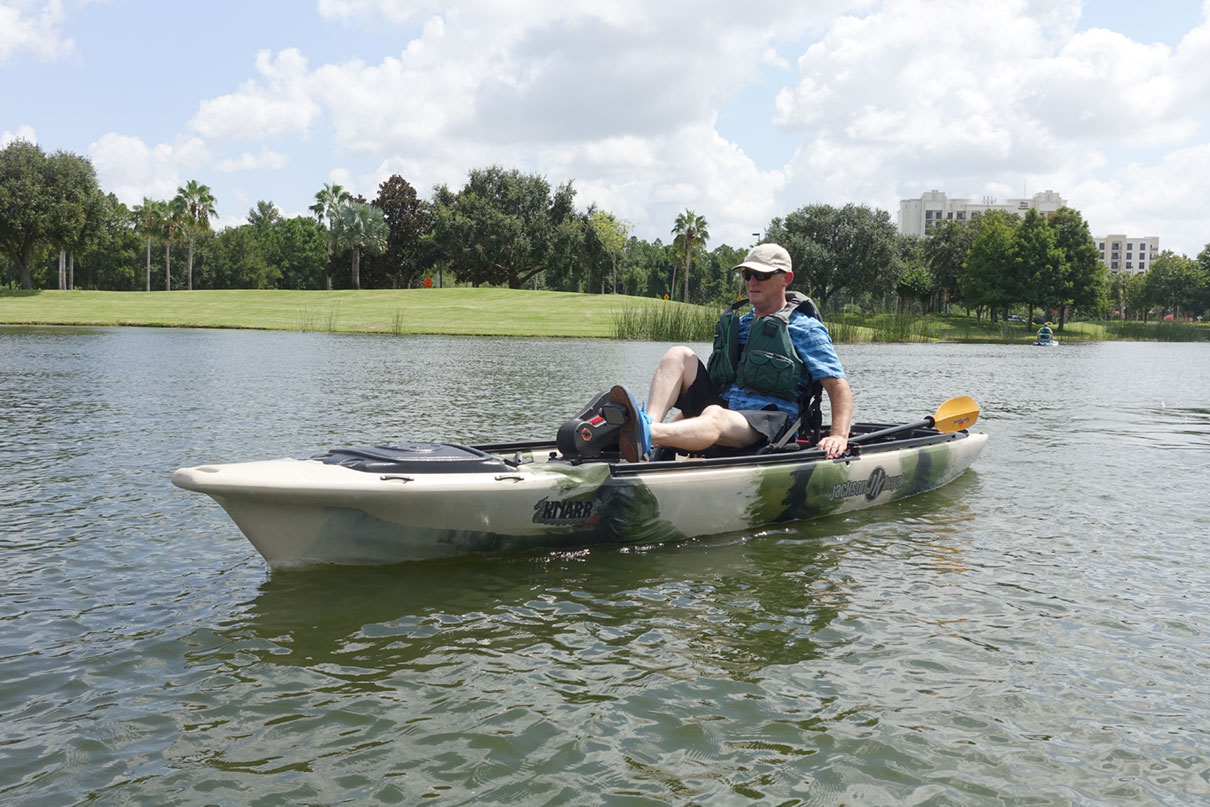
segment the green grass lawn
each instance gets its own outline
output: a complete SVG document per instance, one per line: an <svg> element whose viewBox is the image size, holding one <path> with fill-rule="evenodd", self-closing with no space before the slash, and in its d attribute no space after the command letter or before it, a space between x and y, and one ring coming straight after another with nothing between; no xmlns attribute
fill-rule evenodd
<svg viewBox="0 0 1210 807"><path fill-rule="evenodd" d="M702 307L643 297L460 287L443 289L306 291L241 290L150 292L50 291L0 291L0 325L41 325L233 328L304 331L542 337L624 338L663 341L711 341L720 306ZM978 321L960 314L823 314L835 342L974 342L1028 344L1034 341L1036 329L1020 323ZM1070 322L1054 333L1061 343L1106 340L1210 341L1210 323Z"/></svg>
<svg viewBox="0 0 1210 807"><path fill-rule="evenodd" d="M0 324L78 325L235 328L308 331L519 336L614 337L615 311L680 304L655 299L492 288L449 288L443 289L304 291L256 290L205 290L162 292L46 291L0 291Z"/></svg>

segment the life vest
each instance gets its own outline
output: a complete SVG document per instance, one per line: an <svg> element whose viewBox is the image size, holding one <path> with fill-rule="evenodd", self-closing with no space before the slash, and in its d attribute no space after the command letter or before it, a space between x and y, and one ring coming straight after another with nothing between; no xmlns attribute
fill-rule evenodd
<svg viewBox="0 0 1210 807"><path fill-rule="evenodd" d="M795 350L788 329L789 320L794 311L798 310L819 320L818 310L810 298L798 292L786 293L787 305L773 314L753 319L746 344L739 344L739 318L735 313L749 303L746 298L734 303L725 310L716 325L713 349L707 364L708 374L716 390L724 393L734 384L751 391L795 402L799 401L799 378L805 376L810 384L809 372Z"/></svg>

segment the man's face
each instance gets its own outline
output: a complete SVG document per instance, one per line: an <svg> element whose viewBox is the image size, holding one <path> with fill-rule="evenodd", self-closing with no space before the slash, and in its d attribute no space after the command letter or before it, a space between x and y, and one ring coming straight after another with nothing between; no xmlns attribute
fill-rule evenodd
<svg viewBox="0 0 1210 807"><path fill-rule="evenodd" d="M768 273L761 273L751 270L745 270L745 287L748 298L755 307L759 308L784 296L784 290L788 283L789 276L785 273L780 272Z"/></svg>

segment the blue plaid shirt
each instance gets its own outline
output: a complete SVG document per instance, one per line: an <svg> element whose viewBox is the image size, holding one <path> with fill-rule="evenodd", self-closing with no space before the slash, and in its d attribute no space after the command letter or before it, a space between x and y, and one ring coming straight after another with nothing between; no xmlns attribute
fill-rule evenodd
<svg viewBox="0 0 1210 807"><path fill-rule="evenodd" d="M845 372L835 351L827 327L819 320L797 311L792 314L787 328L795 350L814 380L831 377L844 378ZM771 405L795 418L799 411L798 403L744 389L734 384L722 395L731 410L759 410ZM750 328L754 318L754 311L750 310L739 319L739 340L741 344L746 344ZM798 390L800 398L806 386L806 378L799 378Z"/></svg>

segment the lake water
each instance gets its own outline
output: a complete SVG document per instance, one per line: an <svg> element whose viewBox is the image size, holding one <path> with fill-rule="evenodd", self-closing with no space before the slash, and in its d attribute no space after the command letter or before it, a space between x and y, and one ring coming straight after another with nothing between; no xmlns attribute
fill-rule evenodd
<svg viewBox="0 0 1210 807"><path fill-rule="evenodd" d="M918 420L952 395L973 395L991 441L974 469L944 489L888 506L779 529L649 548L478 558L377 568L323 568L273 574L213 501L172 487L168 476L179 465L310 455L342 445L406 438L475 442L548 436L594 392L620 380L642 390L664 344L568 340L508 340L171 330L4 328L0 342L0 803L18 805L586 804L953 805L1210 804L1210 473L1210 345L1107 343L1046 348L960 345L840 345L862 421Z"/></svg>

